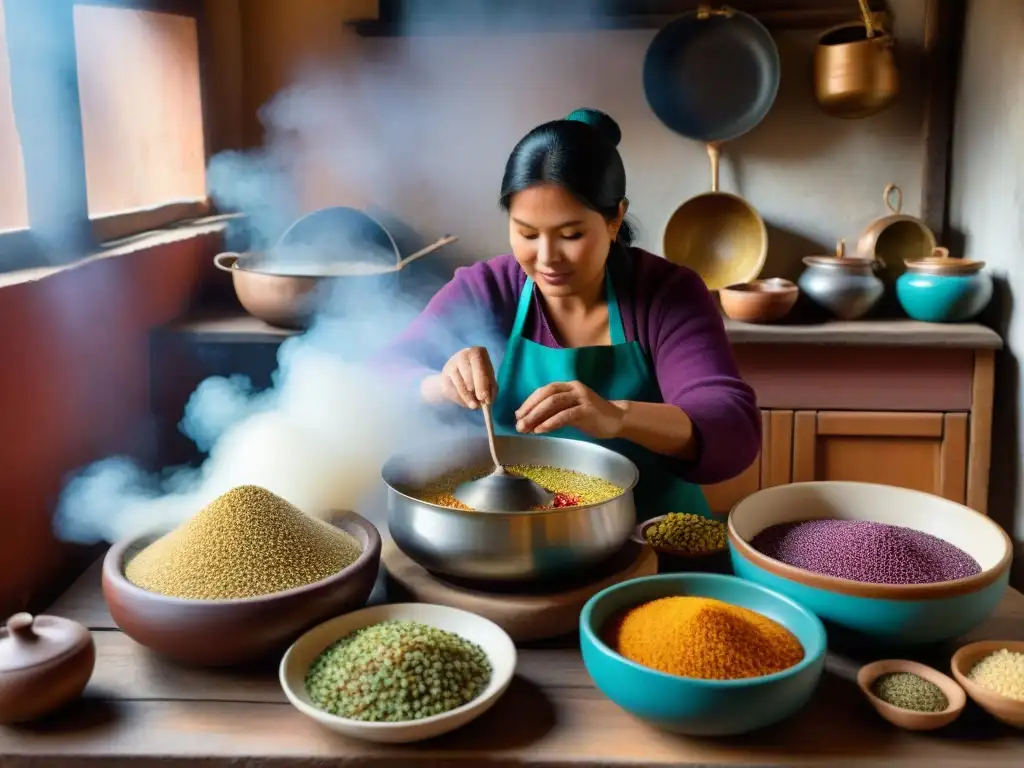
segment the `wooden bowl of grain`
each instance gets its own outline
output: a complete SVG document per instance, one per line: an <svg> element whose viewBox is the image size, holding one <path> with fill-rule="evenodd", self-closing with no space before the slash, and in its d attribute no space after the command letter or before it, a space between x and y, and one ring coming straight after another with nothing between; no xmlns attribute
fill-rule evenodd
<svg viewBox="0 0 1024 768"><path fill-rule="evenodd" d="M337 512L328 519L329 524L353 537L360 546L360 554L351 564L320 580L292 588L249 597L210 599L176 597L140 587L126 576L126 569L136 556L160 537L153 535L118 542L109 549L104 560L102 574L102 591L112 617L121 630L137 642L155 652L185 664L210 667L241 665L283 652L294 640L310 628L328 619L365 606L376 580L381 552L381 541L378 531L370 522L353 512Z"/></svg>
<svg viewBox="0 0 1024 768"><path fill-rule="evenodd" d="M984 640L970 643L958 649L951 659L951 669L956 680L968 695L976 704L1002 723L1017 728L1024 729L1024 699L1011 697L985 686L970 675L977 664L993 654L999 653L1020 654L1024 653L1024 641L1014 641ZM995 668L990 668L990 675L1004 678L1000 682L1011 685L1015 682L1019 685L1019 678L1014 681L1011 670L1014 663L1008 659L997 661L993 659L988 662ZM999 667L1005 667L1005 671L996 672Z"/></svg>

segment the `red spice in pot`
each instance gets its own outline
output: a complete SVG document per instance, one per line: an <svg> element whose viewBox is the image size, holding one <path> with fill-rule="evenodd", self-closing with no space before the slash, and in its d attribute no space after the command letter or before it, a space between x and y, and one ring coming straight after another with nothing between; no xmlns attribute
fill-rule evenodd
<svg viewBox="0 0 1024 768"><path fill-rule="evenodd" d="M565 493L555 493L552 505L553 508L561 508L577 506L581 504L581 498L575 494Z"/></svg>

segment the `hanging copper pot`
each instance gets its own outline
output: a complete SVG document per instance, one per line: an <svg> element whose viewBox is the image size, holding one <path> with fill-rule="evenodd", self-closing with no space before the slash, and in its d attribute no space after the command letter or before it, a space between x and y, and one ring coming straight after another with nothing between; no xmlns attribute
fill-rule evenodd
<svg viewBox="0 0 1024 768"><path fill-rule="evenodd" d="M848 119L863 118L883 111L899 93L899 78L893 51L894 42L890 34L877 27L865 0L858 0L863 21L842 24L828 30L819 37L814 60L814 80L815 96L821 109L832 116Z"/></svg>

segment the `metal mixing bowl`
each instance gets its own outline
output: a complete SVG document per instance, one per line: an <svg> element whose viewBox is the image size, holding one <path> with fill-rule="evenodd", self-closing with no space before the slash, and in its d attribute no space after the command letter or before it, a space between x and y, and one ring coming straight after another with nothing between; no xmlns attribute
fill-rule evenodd
<svg viewBox="0 0 1024 768"><path fill-rule="evenodd" d="M633 490L638 479L638 469L629 459L600 445L572 439L510 436L497 438L497 451L502 463L544 465L573 470L603 479L625 489L622 494L603 503L541 511L494 513L457 510L417 500L406 493L452 471L491 464L487 439L463 439L453 443L437 443L387 460L381 472L387 486L390 533L399 549L429 571L448 576L478 581L543 581L607 561L624 546L636 526Z"/></svg>

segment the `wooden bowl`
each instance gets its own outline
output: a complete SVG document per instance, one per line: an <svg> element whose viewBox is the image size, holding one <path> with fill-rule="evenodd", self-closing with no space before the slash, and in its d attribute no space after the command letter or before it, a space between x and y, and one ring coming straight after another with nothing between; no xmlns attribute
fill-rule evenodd
<svg viewBox="0 0 1024 768"><path fill-rule="evenodd" d="M960 648L952 657L951 664L953 676L974 702L998 720L1008 725L1018 728L1024 728L1024 702L1008 698L985 688L970 680L967 676L973 666L985 656L995 651L1003 649L1019 653L1024 652L1024 641L1007 641L987 640L971 643Z"/></svg>
<svg viewBox="0 0 1024 768"><path fill-rule="evenodd" d="M731 319L748 323L770 323L783 319L793 308L799 295L799 287L790 281L778 277L731 285L720 290L720 301L724 312Z"/></svg>
<svg viewBox="0 0 1024 768"><path fill-rule="evenodd" d="M919 731L934 730L950 724L960 716L966 703L966 696L964 691L956 681L936 670L923 664L907 660L887 659L864 665L857 673L857 683L863 695L880 715L891 723L906 730ZM928 681L939 687L948 700L948 705L944 710L937 712L921 712L905 709L888 703L876 696L871 689L876 680L883 675L901 672L911 673Z"/></svg>
<svg viewBox="0 0 1024 768"><path fill-rule="evenodd" d="M307 629L329 618L363 607L368 599L376 580L381 552L381 541L378 531L370 522L353 512L338 512L331 517L330 523L355 537L362 547L362 552L355 562L334 575L313 584L257 597L217 600L176 598L148 591L132 584L124 575L125 562L155 539L152 535L115 544L107 551L102 568L102 590L111 615L118 626L135 641L158 653L186 664L212 667L245 664L282 651Z"/></svg>
<svg viewBox="0 0 1024 768"><path fill-rule="evenodd" d="M716 573L729 575L732 573L728 545L719 550L696 553L692 553L669 547L654 545L646 539L646 529L664 520L669 515L662 515L647 520L637 525L630 539L636 542L651 547L658 556L658 573L677 572L697 572Z"/></svg>

